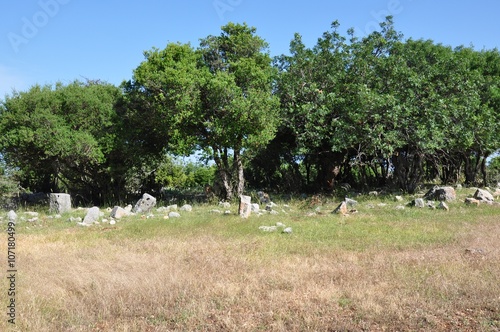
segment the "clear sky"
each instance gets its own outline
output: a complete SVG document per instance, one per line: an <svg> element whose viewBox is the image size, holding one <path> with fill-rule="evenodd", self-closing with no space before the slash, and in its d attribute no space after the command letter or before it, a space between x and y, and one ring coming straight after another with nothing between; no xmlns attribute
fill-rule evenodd
<svg viewBox="0 0 500 332"><path fill-rule="evenodd" d="M448 46L473 45L477 50L500 48L500 0L450 1L424 0L331 0L289 1L257 0L144 0L140 1L112 0L0 0L0 99L14 90L23 91L35 84L52 84L58 81L68 83L76 79L100 79L116 85L132 77L132 72L143 59L143 52L153 47L164 48L168 42L190 43L196 48L200 38L220 34L220 27L229 22L246 23L257 28L257 34L269 43L271 56L287 53L290 40L296 32L300 33L307 46L312 47L323 32L328 31L332 22L337 19L340 23L342 33L353 26L359 37L368 34L389 14L394 16L396 29L403 33L405 38L430 39Z"/></svg>

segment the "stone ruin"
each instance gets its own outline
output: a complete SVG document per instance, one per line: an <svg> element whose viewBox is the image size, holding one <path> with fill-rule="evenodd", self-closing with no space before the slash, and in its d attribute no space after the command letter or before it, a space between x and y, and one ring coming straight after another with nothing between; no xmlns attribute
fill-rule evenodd
<svg viewBox="0 0 500 332"><path fill-rule="evenodd" d="M156 198L146 193L144 194L143 194L142 198L138 200L138 201L131 212L138 213L147 213L151 211L152 209L156 204Z"/></svg>
<svg viewBox="0 0 500 332"><path fill-rule="evenodd" d="M60 214L71 211L71 197L69 194L61 193L51 193L49 196L49 204L50 208L49 208L52 213Z"/></svg>

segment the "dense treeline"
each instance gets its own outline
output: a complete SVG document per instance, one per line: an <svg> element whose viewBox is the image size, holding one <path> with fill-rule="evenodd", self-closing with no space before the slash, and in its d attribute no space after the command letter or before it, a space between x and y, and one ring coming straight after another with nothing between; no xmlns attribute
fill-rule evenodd
<svg viewBox="0 0 500 332"><path fill-rule="evenodd" d="M202 187L210 182L221 198L230 199L250 187L279 191L335 191L342 182L358 188L390 187L412 193L424 182L484 184L495 179L487 174L487 161L500 147L500 54L497 49L477 51L469 47L452 48L426 40L404 40L389 17L378 30L363 38L356 38L353 30L348 30L346 37L339 33L339 24L335 21L311 49L305 46L297 33L291 42L289 54L271 58L265 41L256 35L256 28L231 23L223 27L220 36L207 36L195 50L190 44L170 43L164 50L155 49L145 52L145 59L134 71L132 78L118 87L99 81L74 82L67 85L39 86L7 96L0 106L0 143L2 178L16 179L23 188L45 192L68 191L96 204L123 201L131 194L148 191L157 193L163 188ZM205 161L213 160L213 166L194 164L183 165L168 155L188 155L197 151Z"/></svg>

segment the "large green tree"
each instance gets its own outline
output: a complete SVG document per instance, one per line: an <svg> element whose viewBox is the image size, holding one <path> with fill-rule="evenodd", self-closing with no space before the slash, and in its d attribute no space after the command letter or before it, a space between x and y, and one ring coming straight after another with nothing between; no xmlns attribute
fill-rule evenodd
<svg viewBox="0 0 500 332"><path fill-rule="evenodd" d="M122 94L117 87L97 81L80 82L76 81L67 85L58 82L54 87L49 85L43 86L35 85L25 92L16 92L6 98L0 106L0 150L9 166L18 168L22 187L34 191L49 192L66 191L81 195L88 201L99 203L116 200L123 187L123 167L124 163L119 134L120 124L114 107Z"/></svg>
<svg viewBox="0 0 500 332"><path fill-rule="evenodd" d="M145 52L146 60L136 69L132 80L123 84L130 106L126 118L130 121L142 121L146 126L139 126L141 122L137 123L135 136L137 141L151 148L151 152L158 154L164 149L178 154L188 154L196 150L202 151L213 159L217 166L219 179L222 189L221 197L227 199L243 193L245 182L243 164L243 153L264 147L273 137L278 120L278 100L272 94L274 73L266 42L255 34L257 30L244 24L230 24L223 27L220 36L209 36L201 40L200 47L196 50L187 44L170 43L164 50L155 49Z"/></svg>

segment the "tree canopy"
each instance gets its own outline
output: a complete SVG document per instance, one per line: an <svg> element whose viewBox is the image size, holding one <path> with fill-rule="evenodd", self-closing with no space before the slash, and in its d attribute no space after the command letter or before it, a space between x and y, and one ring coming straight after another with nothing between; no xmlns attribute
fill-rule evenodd
<svg viewBox="0 0 500 332"><path fill-rule="evenodd" d="M181 43L168 43L164 49L153 48L144 52L144 59L133 72L132 78L118 87L99 81L73 82L67 85L43 86L36 85L24 92L14 92L0 104L0 153L3 179L8 168L23 188L35 191L67 191L81 195L88 201L99 202L123 199L127 193L158 191L163 187L201 186L203 181L212 181L214 169L176 164L171 156L189 155L196 151L216 165L215 183L221 199L230 199L241 194L249 187L273 190L335 192L344 182L360 189L388 187L414 193L422 183L458 183L486 185L497 177L487 176L487 171L496 172L496 159L492 166L487 163L500 149L500 55L498 49L481 51L462 46L454 48L426 40L405 39L395 28L392 18L388 17L378 30L362 38L355 37L355 31L350 28L344 36L336 20L311 48L305 45L297 32L290 41L290 53L271 58L266 41L257 35L256 29L245 24L230 23L222 27L220 35L203 37L197 47ZM9 175L9 189L14 177Z"/></svg>

